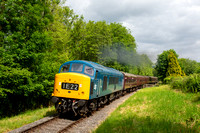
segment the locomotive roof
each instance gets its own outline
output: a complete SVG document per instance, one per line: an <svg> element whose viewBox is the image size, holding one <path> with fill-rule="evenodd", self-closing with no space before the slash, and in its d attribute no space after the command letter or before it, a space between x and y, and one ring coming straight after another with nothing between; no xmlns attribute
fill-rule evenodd
<svg viewBox="0 0 200 133"><path fill-rule="evenodd" d="M101 70L105 72L110 73L123 74L121 72L117 70L112 68L106 67L97 63L91 61L81 60L71 60L73 61L64 62L66 63L62 64L62 66L70 63L80 63L88 65L96 69L96 70L100 70L101 72Z"/></svg>

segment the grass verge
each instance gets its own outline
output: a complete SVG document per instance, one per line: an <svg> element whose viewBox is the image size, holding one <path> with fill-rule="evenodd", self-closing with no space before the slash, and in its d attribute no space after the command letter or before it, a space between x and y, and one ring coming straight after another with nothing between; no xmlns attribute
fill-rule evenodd
<svg viewBox="0 0 200 133"><path fill-rule="evenodd" d="M182 91L172 90L168 87L170 86L165 85L165 86L146 88L139 91L132 96L115 110L94 132L99 133L103 132L110 133L122 133L126 132L147 133L153 133L157 132L161 133L182 132L200 132L200 100L197 94L185 93L180 92Z"/></svg>
<svg viewBox="0 0 200 133"><path fill-rule="evenodd" d="M39 109L26 111L25 113L17 115L12 117L0 119L0 133L7 132L15 129L27 124L31 123L44 117L52 115L56 113L55 110L54 106L50 107L44 108Z"/></svg>

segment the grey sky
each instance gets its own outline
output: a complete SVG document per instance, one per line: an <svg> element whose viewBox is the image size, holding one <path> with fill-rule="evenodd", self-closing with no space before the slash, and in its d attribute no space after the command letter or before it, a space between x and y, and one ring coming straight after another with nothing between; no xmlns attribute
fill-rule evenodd
<svg viewBox="0 0 200 133"><path fill-rule="evenodd" d="M179 58L188 58L200 62L200 0L136 0L78 0L67 0L66 5L73 9L76 14L83 15L86 20L100 21L104 20L108 22L115 22L122 23L126 27L131 30L133 36L135 37L137 45L137 51L140 53L144 53L148 55L153 62L155 62L158 54L162 53L164 49L165 50L173 49L179 54Z"/></svg>

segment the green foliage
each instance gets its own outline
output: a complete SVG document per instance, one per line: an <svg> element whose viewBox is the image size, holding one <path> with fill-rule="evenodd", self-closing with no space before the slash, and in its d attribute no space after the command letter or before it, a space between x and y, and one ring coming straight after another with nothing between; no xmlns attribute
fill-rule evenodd
<svg viewBox="0 0 200 133"><path fill-rule="evenodd" d="M44 1L36 1L38 0L28 1L9 0L7 1L2 1L0 10L1 14L0 19L1 27L0 56L0 82L1 80L0 89L0 105L1 103L0 113L1 117L8 115L12 115L20 112L30 108L34 108L38 107L42 105L48 105L50 96L52 89L53 83L53 79L55 72L52 72L51 63L49 63L49 68L44 62L44 58L49 54L45 53L52 47L52 39L47 31L48 26L53 20L53 15L51 12L50 7L53 2L48 0ZM49 73L49 69L51 70L50 75Z"/></svg>
<svg viewBox="0 0 200 133"><path fill-rule="evenodd" d="M168 64L168 56L170 52L173 52L175 55L177 59L178 57L178 56L174 50L172 49L169 50L165 51L164 50L162 54L158 55L158 58L156 64L156 68L155 66L156 73L159 79L159 80L163 81L167 76L167 71L169 62Z"/></svg>
<svg viewBox="0 0 200 133"><path fill-rule="evenodd" d="M185 74L182 72L182 71L178 61L174 53L172 52L170 52L168 56L168 63L167 74L165 75L170 76L181 76Z"/></svg>
<svg viewBox="0 0 200 133"><path fill-rule="evenodd" d="M190 74L199 73L200 73L199 69L200 71L200 64L193 60L182 58L178 60L180 65L182 69L188 77Z"/></svg>
<svg viewBox="0 0 200 133"><path fill-rule="evenodd" d="M120 133L125 132L130 133L134 132L139 133L151 133L158 132L162 133L183 132L189 132L198 133L200 126L200 118L199 114L200 108L199 106L200 100L196 100L197 94L191 94L187 93L185 94L179 91L175 91L171 90L168 86L161 86L159 87L144 88L133 95L121 105L113 112L111 114L94 132L97 133L105 132L103 133Z"/></svg>
<svg viewBox="0 0 200 133"><path fill-rule="evenodd" d="M180 89L184 88L185 84L185 82L184 82L187 77L176 77L172 79L171 79L169 83L170 83L171 87L171 88L176 89Z"/></svg>
<svg viewBox="0 0 200 133"><path fill-rule="evenodd" d="M185 92L191 92L196 93L200 91L200 74L193 74L193 75L182 77L177 77L172 80L170 84L172 88L176 89L180 89Z"/></svg>
<svg viewBox="0 0 200 133"><path fill-rule="evenodd" d="M54 22L49 25L48 30L49 34L53 39L52 38L53 43L52 47L50 50L50 51L55 50L59 51L59 53L65 53L69 51L70 52L73 48L70 49L71 45L70 47L72 37L71 36L75 34L72 34L72 30L76 22L77 24L79 21L83 21L83 18L79 18L77 14L76 16L71 9L69 7L65 6L62 7L62 6L57 5L57 3L55 3L50 7L52 11L52 12L54 15Z"/></svg>
<svg viewBox="0 0 200 133"><path fill-rule="evenodd" d="M168 84L171 83L171 82L174 78L174 76L169 76L164 79L164 83Z"/></svg>
<svg viewBox="0 0 200 133"><path fill-rule="evenodd" d="M21 87L19 86L26 84L30 84L31 80L30 82L31 73L27 69L23 69L21 70L17 68L12 68L5 66L1 65L0 71L1 71L0 75L1 85L2 88L11 88L9 89L13 92L11 93L21 94L23 90L20 90ZM10 80L11 79L13 80Z"/></svg>
<svg viewBox="0 0 200 133"><path fill-rule="evenodd" d="M123 43L125 46L130 48L130 50L134 50L135 52L136 45L134 37L131 35L130 31L126 29L127 28L118 23L111 23L110 25L111 29L112 37L111 35L112 39L112 44L114 44Z"/></svg>

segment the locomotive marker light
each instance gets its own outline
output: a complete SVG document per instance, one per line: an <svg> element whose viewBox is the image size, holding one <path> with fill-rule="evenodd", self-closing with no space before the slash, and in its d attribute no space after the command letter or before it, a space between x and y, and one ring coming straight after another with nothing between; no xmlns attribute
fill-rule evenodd
<svg viewBox="0 0 200 133"><path fill-rule="evenodd" d="M95 91L97 87L97 86L95 83L94 88Z"/></svg>

